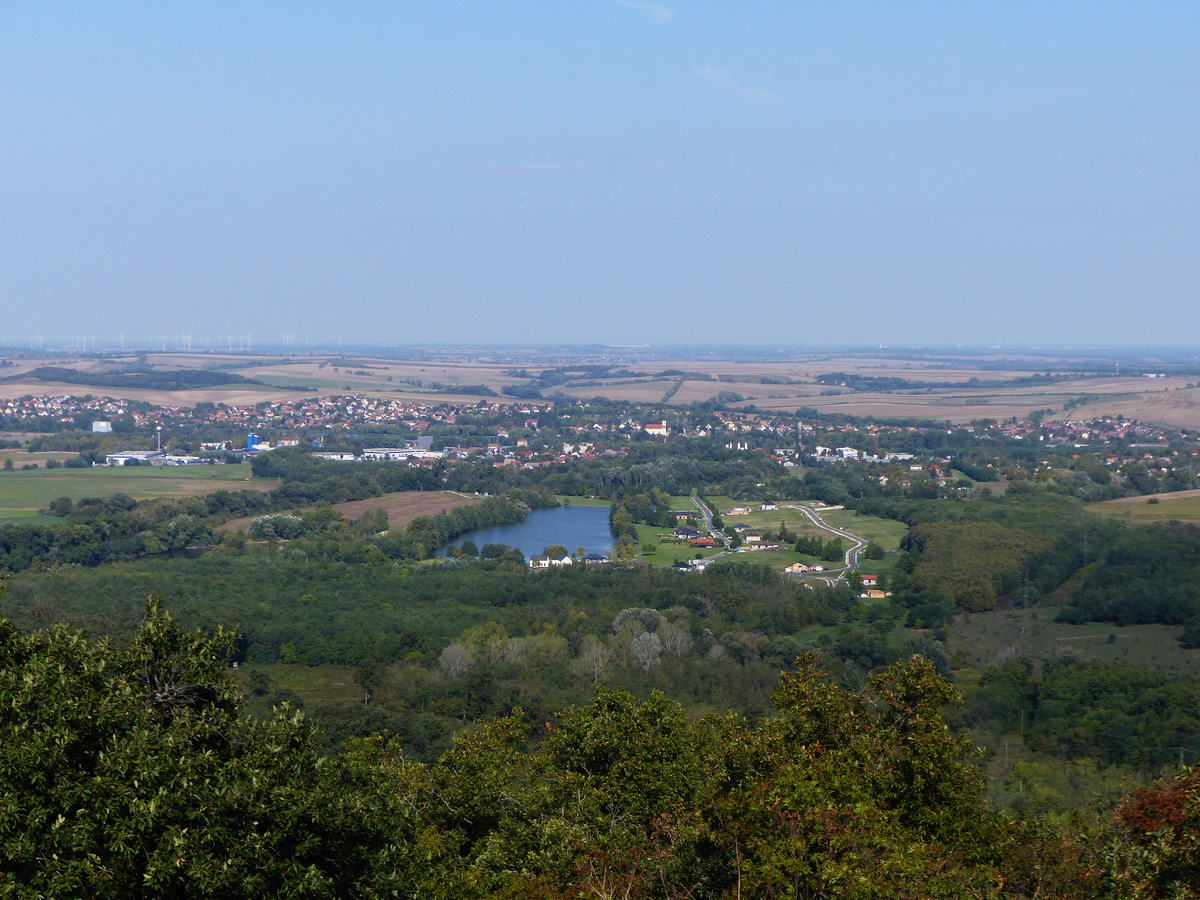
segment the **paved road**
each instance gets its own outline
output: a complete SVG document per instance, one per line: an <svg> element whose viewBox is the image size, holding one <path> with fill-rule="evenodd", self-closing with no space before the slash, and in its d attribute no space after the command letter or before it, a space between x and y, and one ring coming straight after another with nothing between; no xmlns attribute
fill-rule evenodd
<svg viewBox="0 0 1200 900"><path fill-rule="evenodd" d="M696 495L692 495L691 499L701 513L704 520L704 526L709 535L716 541L722 543L729 551L731 539L723 532L718 530L713 527L711 510Z"/></svg>
<svg viewBox="0 0 1200 900"><path fill-rule="evenodd" d="M823 519L810 507L799 505L785 505L785 508L800 510L817 527L850 541L852 546L845 551L844 568L829 570L829 575L815 576L830 586L834 586L850 572L858 568L859 553L865 548L868 542L859 536L850 532L831 525ZM705 529L711 537L723 544L726 549L706 558L709 561L735 553L731 546L731 538L713 527L711 510L696 496L692 495L691 499L703 517Z"/></svg>
<svg viewBox="0 0 1200 900"><path fill-rule="evenodd" d="M859 553L867 546L868 541L855 534L831 525L823 519L811 507L799 505L789 505L784 507L799 510L818 527L851 541L852 545L845 553L844 567L835 578L825 578L827 582L834 583L841 580L848 573L858 568Z"/></svg>

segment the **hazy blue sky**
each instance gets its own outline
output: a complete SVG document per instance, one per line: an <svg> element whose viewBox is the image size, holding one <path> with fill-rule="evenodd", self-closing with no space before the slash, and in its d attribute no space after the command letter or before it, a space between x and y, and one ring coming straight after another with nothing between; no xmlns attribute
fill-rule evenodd
<svg viewBox="0 0 1200 900"><path fill-rule="evenodd" d="M9 2L0 5L0 342L90 332L102 338L251 331L262 342L287 331L389 342L464 341L1015 342L1200 342L1200 2L1011 0L991 2L596 0L381 2Z"/></svg>

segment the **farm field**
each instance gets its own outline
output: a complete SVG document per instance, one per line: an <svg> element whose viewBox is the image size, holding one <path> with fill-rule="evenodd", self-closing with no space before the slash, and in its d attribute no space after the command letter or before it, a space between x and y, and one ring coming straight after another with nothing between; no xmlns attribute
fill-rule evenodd
<svg viewBox="0 0 1200 900"><path fill-rule="evenodd" d="M434 515L463 505L478 502L476 498L448 491L412 491L388 494L363 500L349 501L332 505L348 520L353 522L369 510L382 509L387 513L389 528L400 527L421 516ZM248 529L254 517L245 517L224 522L217 530L226 532L243 531Z"/></svg>
<svg viewBox="0 0 1200 900"><path fill-rule="evenodd" d="M13 399L25 396L92 396L143 401L158 405L192 407L201 402L224 403L228 405L251 406L259 403L293 401L316 396L350 393L382 398L439 403L474 403L486 398L476 395L434 393L410 386L398 385L393 388L386 382L369 385L363 384L347 389L345 380L336 382L337 387L313 387L307 390L288 390L268 385L241 384L175 391L86 386L51 382L31 381L26 382L0 383L0 399ZM290 379L280 378L280 383L292 383Z"/></svg>
<svg viewBox="0 0 1200 900"><path fill-rule="evenodd" d="M258 366L235 370L248 377L290 377L300 379L323 379L339 383L352 382L382 387L389 383L396 383L406 380L448 385L465 384L484 384L496 390L509 385L525 383L525 379L504 374L507 366L483 364L393 360L368 358L345 359L334 357L304 359L283 364Z"/></svg>
<svg viewBox="0 0 1200 900"><path fill-rule="evenodd" d="M1158 390L1126 397L1103 397L1084 404L1057 417L1066 421L1083 421L1103 416L1127 416L1144 422L1189 429L1200 429L1200 388L1166 391ZM1156 385L1165 380L1156 379L1152 383Z"/></svg>
<svg viewBox="0 0 1200 900"><path fill-rule="evenodd" d="M967 381L974 377L983 380L1007 380L1030 376L1046 369L1003 371L973 367L968 360L956 360L952 357L926 358L876 358L865 356L817 356L808 359L760 362L749 361L684 359L664 360L629 365L630 370L651 372L678 371L708 375L715 378L723 375L738 378L784 377L799 380L814 380L817 376L838 372L868 376L901 377L914 381Z"/></svg>
<svg viewBox="0 0 1200 900"><path fill-rule="evenodd" d="M24 465L36 465L44 468L47 462L52 460L60 463L68 459L78 457L77 453L65 451L42 451L32 452L22 449L0 449L0 466L5 459L12 459L13 465L18 471ZM6 439L10 437L10 433L3 434Z"/></svg>
<svg viewBox="0 0 1200 900"><path fill-rule="evenodd" d="M136 499L204 495L217 490L271 490L278 482L251 478L249 464L168 467L108 467L0 472L0 520L27 521L55 499L65 496L77 501L86 497L101 497L123 492Z"/></svg>
<svg viewBox="0 0 1200 900"><path fill-rule="evenodd" d="M1058 408L1070 398L1066 395L1030 397L988 395L974 398L957 391L955 395L935 394L844 393L834 396L805 397L765 399L738 403L733 407L753 405L762 410L793 412L801 408L812 408L826 414L842 414L862 417L931 419L962 423L984 418L1002 419L1014 416L1022 418L1037 409Z"/></svg>
<svg viewBox="0 0 1200 900"><path fill-rule="evenodd" d="M580 399L586 399L601 396L614 400L623 400L633 402L656 403L662 400L664 396L675 384L676 380L639 381L634 383L572 387L568 386L556 388L547 395L558 395Z"/></svg>
<svg viewBox="0 0 1200 900"><path fill-rule="evenodd" d="M1122 498L1088 505L1087 509L1108 516L1119 518L1132 524L1149 524L1171 521L1200 522L1200 490L1183 491L1146 496ZM1151 496L1159 502L1150 503Z"/></svg>
<svg viewBox="0 0 1200 900"><path fill-rule="evenodd" d="M0 383L0 399L13 399L25 396L92 396L134 400L160 405L194 406L201 402L225 403L231 405L252 405L266 401L297 399L306 395L299 392L251 384L241 384L175 391L133 388L103 387L32 380L27 382Z"/></svg>
<svg viewBox="0 0 1200 900"><path fill-rule="evenodd" d="M1024 356L1020 354L897 356L799 354L792 360L638 359L622 362L619 357L604 357L607 364L623 367L632 377L586 378L594 384L567 384L545 390L546 399L606 397L616 400L657 403L670 394L668 402L677 406L708 401L725 392L743 396L733 408L753 406L766 412L794 412L801 408L879 419L916 418L960 423L985 418L1025 417L1036 410L1051 410L1050 418L1074 419L1121 415L1167 426L1200 428L1200 390L1193 375L1148 379L1137 375L1085 377L1043 385L930 388L924 393L854 392L814 381L818 377L838 372L867 377L898 377L917 384L1009 381L1048 371L1068 371L1081 364L1095 366L1096 360ZM98 387L31 381L0 382L0 397L91 394L188 407L204 401L241 405L350 392L389 399L463 403L478 402L478 395L435 392L425 385L485 385L498 395L493 402L505 402L503 388L527 384L550 364L572 370L571 359L537 360L519 364L492 362L492 354L479 349L440 350L441 359L346 358L328 354L283 357L258 354L149 353L141 359L158 369L223 369L266 382L260 385L231 385L177 391ZM97 359L55 357L19 360L5 374L10 378L39 365L63 365L87 371L112 371L117 364L139 361L130 356ZM1095 398L1067 412L1064 404L1082 397ZM986 368L1001 361L1022 366L1011 370ZM667 372L695 373L696 379L661 375ZM762 384L763 378L793 381L789 384ZM507 374L521 368L529 378Z"/></svg>

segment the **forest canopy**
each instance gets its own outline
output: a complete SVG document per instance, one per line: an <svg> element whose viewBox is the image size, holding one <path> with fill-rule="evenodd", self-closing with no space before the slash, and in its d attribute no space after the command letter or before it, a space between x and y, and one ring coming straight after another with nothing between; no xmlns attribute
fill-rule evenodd
<svg viewBox="0 0 1200 900"><path fill-rule="evenodd" d="M813 657L802 658L774 692L775 713L754 724L734 714L692 717L670 699L601 688L590 703L561 711L534 728L514 715L469 728L435 763L413 764L396 744L379 738L357 741L330 757L319 755L304 718L284 706L267 722L245 718L227 663L234 636L181 631L153 600L129 646L88 641L64 627L26 633L0 622L0 878L9 892L44 896L419 896L441 898L535 896L728 897L1144 897L1191 896L1197 884L1194 848L1200 824L1194 771L1132 798L1114 818L1093 822L1088 836L989 811L983 803L983 779L966 741L949 733L941 714L957 695L920 656L881 670L857 693L824 681Z"/></svg>

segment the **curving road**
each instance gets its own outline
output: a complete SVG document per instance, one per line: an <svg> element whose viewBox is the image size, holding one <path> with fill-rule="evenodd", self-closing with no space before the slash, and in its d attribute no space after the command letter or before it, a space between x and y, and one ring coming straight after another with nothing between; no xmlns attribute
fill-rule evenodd
<svg viewBox="0 0 1200 900"><path fill-rule="evenodd" d="M848 539L852 544L845 552L843 568L830 570L830 576L816 576L832 587L850 572L858 568L859 553L867 546L868 541L853 533L831 525L811 508L807 506L786 503L782 508L799 510L817 527L840 537ZM703 517L705 529L710 536L724 546L725 550L708 557L709 560L733 554L730 536L713 527L711 510L696 496L692 495L691 499Z"/></svg>
<svg viewBox="0 0 1200 900"><path fill-rule="evenodd" d="M839 581L852 571L858 568L858 560L860 552L867 546L868 541L853 533L831 525L823 519L811 507L799 505L786 505L785 508L800 510L815 525L820 528L836 535L850 540L853 544L845 553L844 566L836 578L825 579L831 583Z"/></svg>

